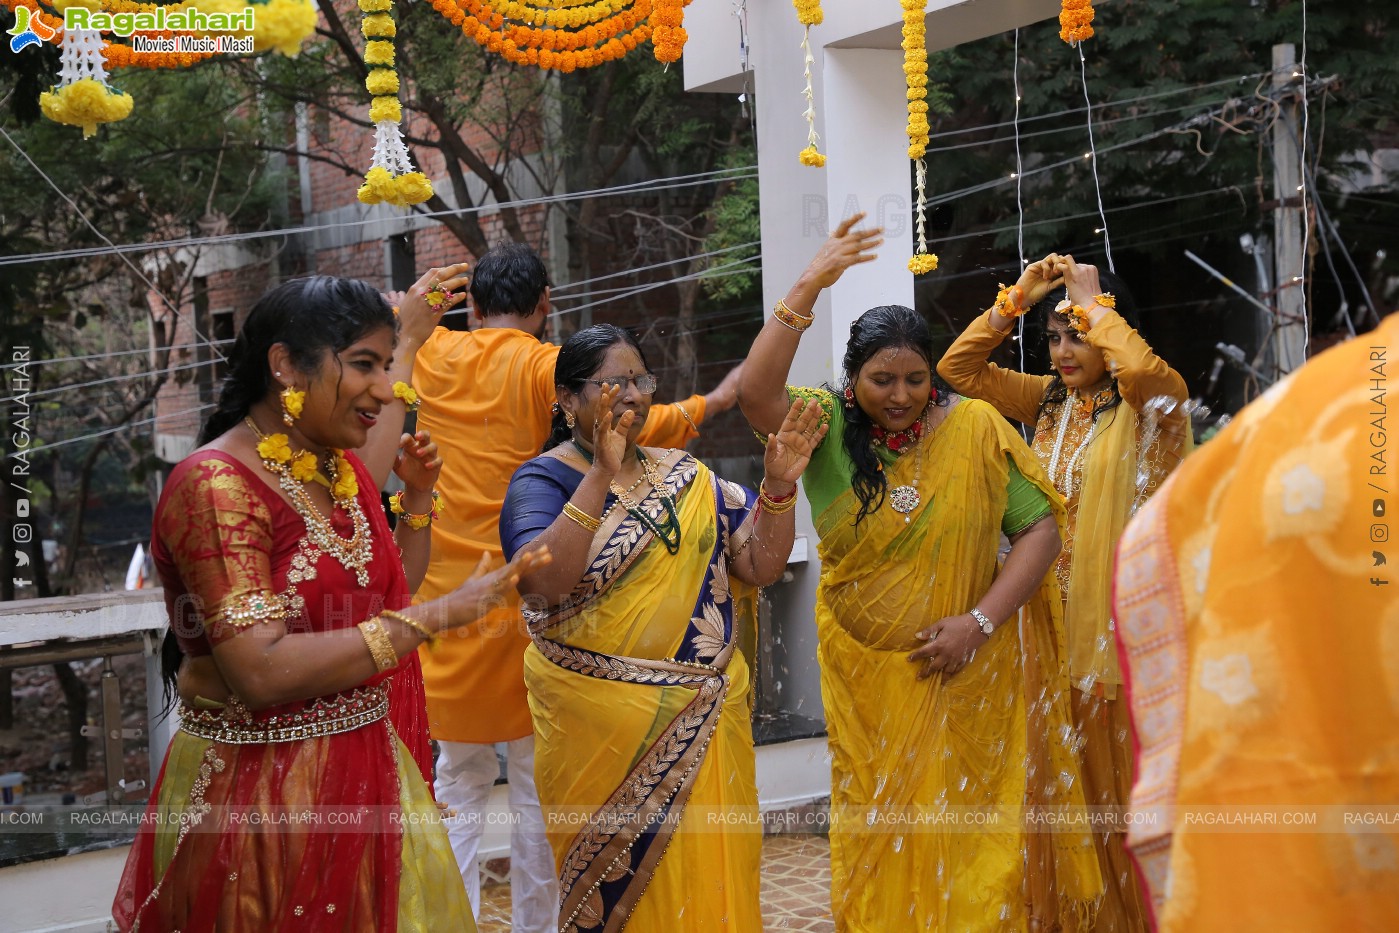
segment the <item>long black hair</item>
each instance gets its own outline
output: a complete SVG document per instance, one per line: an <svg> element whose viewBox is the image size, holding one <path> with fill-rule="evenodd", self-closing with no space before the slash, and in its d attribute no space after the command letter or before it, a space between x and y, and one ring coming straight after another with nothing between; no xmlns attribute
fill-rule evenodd
<svg viewBox="0 0 1399 933"><path fill-rule="evenodd" d="M928 363L935 404L946 405L950 399L950 389L937 375L934 367L931 331L924 317L906 306L890 305L871 308L852 323L843 361L844 385L835 395L846 405L842 443L855 468L851 486L861 506L855 520L857 525L883 503L887 485L882 463L872 445L874 421L859 405L846 403L845 390L853 390L861 368L876 354L887 349L910 349L918 354Z"/></svg>
<svg viewBox="0 0 1399 933"><path fill-rule="evenodd" d="M554 379L555 385L579 395L588 381L601 367L609 350L622 343L633 348L641 359L644 370L651 372L637 334L631 329L609 324L598 324L577 331L564 342L556 360ZM550 434L543 449L547 450L572 439L572 429L567 425L563 410L556 405L553 411Z"/></svg>
<svg viewBox="0 0 1399 933"><path fill-rule="evenodd" d="M1055 311L1058 303L1067 297L1066 288L1062 286L1053 290L1027 311L1025 339L1032 357L1041 352L1045 353L1044 364L1053 377L1043 396L1036 417L1036 423L1048 411L1057 409L1067 398L1068 391L1059 373L1049 364L1047 346L1049 328L1048 323L1051 316L1072 330L1068 315ZM1099 270L1099 280L1103 291L1112 294L1116 300L1116 311L1134 329L1138 327L1138 311L1136 302L1124 280L1110 271ZM1123 402L1117 381L1114 376L1110 382L1111 396L1100 402L1096 402L1092 416L1094 422L1101 415L1118 407Z"/></svg>
<svg viewBox="0 0 1399 933"><path fill-rule="evenodd" d="M252 405L266 397L274 386L267 355L274 344L286 344L296 370L306 374L315 372L327 354L337 354L380 327L398 327L391 307L377 290L358 280L328 276L314 276L290 280L268 291L253 307L238 334L228 358L228 371L222 382L216 408L203 424L197 442L201 447L228 431L248 415ZM182 653L172 628L162 642L162 678L167 711L174 701Z"/></svg>

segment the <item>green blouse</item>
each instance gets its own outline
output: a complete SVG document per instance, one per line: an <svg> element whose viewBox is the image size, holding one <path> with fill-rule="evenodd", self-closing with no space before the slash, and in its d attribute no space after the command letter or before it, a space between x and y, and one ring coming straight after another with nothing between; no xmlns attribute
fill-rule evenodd
<svg viewBox="0 0 1399 933"><path fill-rule="evenodd" d="M855 468L842 443L845 419L843 406L834 394L827 389L787 386L789 399L816 399L823 411L823 422L829 425L828 435L814 453L810 464L803 477L803 482L814 516L819 516L846 490L852 485ZM1006 463L1009 469L1007 506L1001 522L1002 531L1009 537L1017 534L1052 512L1046 494L1025 478L1009 457ZM892 465L899 455L879 447L876 453L886 466Z"/></svg>

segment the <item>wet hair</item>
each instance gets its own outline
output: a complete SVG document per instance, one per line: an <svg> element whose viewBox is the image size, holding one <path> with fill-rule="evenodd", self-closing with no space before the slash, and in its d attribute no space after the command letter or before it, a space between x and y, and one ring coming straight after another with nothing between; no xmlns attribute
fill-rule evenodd
<svg viewBox="0 0 1399 933"><path fill-rule="evenodd" d="M1072 331L1069 316L1054 310L1067 294L1066 288L1062 286L1055 289L1033 306L1026 315L1026 329L1025 338L1028 348L1043 348L1046 355L1044 363L1052 375L1052 381L1042 397L1036 417L1036 424L1045 413L1063 403L1067 399L1068 390L1060 375L1049 363L1047 345L1049 330L1048 321L1052 317ZM1138 325L1138 314L1136 302L1125 281L1113 273L1104 269L1099 271L1100 284L1104 292L1112 294L1116 300L1116 312L1135 329ZM1111 397L1095 405L1092 417L1094 421L1102 414L1117 408L1123 402L1115 376L1110 383Z"/></svg>
<svg viewBox="0 0 1399 933"><path fill-rule="evenodd" d="M950 388L937 376L934 363L931 331L924 317L906 306L889 305L871 308L852 323L843 361L844 385L835 394L843 405L845 388L853 388L861 369L875 354L888 349L910 349L917 353L928 363L934 404L947 405L950 399ZM887 484L882 464L872 445L874 421L857 403L846 408L842 443L855 468L852 483L853 490L860 504L856 525L879 507L884 500Z"/></svg>
<svg viewBox="0 0 1399 933"><path fill-rule="evenodd" d="M222 382L216 408L203 425L196 444L203 446L228 431L245 418L253 405L274 389L273 376L268 363L269 350L276 343L286 344L294 367L302 373L313 373L328 354L337 354L378 328L396 329L397 323L391 307L378 291L360 280L327 276L312 276L287 281L265 293L253 307L238 334L228 358L228 371ZM173 633L168 631L162 644L162 677L167 710L173 703L182 654Z"/></svg>
<svg viewBox="0 0 1399 933"><path fill-rule="evenodd" d="M633 348L641 359L643 367L648 373L650 369L636 331L610 324L598 324L577 331L564 342L557 357L554 376L555 385L576 394L581 393L590 378L601 368L608 352L617 345L624 344ZM568 427L562 409L556 405L553 412L550 435L543 447L546 451L572 438L572 429Z"/></svg>
<svg viewBox="0 0 1399 933"><path fill-rule="evenodd" d="M495 246L482 256L473 271L470 289L473 304L480 316L503 315L529 316L534 313L545 290L550 284L544 264L535 251L527 245L513 242Z"/></svg>

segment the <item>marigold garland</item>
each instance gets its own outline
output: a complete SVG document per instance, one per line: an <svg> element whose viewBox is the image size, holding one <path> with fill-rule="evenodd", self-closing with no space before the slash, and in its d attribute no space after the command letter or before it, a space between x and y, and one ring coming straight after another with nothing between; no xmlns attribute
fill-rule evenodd
<svg viewBox="0 0 1399 933"><path fill-rule="evenodd" d="M908 263L909 270L917 276L937 269L937 256L928 252L926 233L926 167L924 157L930 136L930 128L927 117L927 60L925 10L926 0L900 0L902 11L902 46L905 58L903 68L906 77L908 155L915 162L916 176L915 224L917 236L916 250Z"/></svg>
<svg viewBox="0 0 1399 933"><path fill-rule="evenodd" d="M485 49L516 64L567 73L619 59L647 41L652 40L656 59L667 63L679 58L688 35L683 27L683 10L691 0L430 0L437 12Z"/></svg>
<svg viewBox="0 0 1399 933"><path fill-rule="evenodd" d="M399 128L402 118L402 106L397 96L400 91L400 76L390 67L373 67L366 76L365 87L373 97L369 109L369 119L375 126L373 156L363 184L357 191L357 200L367 204L387 203L400 207L421 203L432 197L433 189L428 177L415 169ZM361 31L367 40L364 59L367 64L378 66L392 66L394 58L392 39L396 34L396 26L391 16L392 0L358 0L363 16Z"/></svg>
<svg viewBox="0 0 1399 933"><path fill-rule="evenodd" d="M1059 20L1061 25L1060 38L1072 46L1095 35L1091 24L1095 14L1090 0L1063 0Z"/></svg>

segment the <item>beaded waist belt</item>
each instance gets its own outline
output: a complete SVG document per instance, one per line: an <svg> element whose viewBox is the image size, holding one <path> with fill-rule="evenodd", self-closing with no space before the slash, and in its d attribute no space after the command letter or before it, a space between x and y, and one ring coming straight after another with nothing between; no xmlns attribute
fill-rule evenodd
<svg viewBox="0 0 1399 933"><path fill-rule="evenodd" d="M195 709L182 702L179 711L182 731L197 737L230 744L258 744L288 742L349 732L378 721L387 715L389 704L387 687L380 685L372 685L317 699L301 710L274 715L257 721L236 699L222 709Z"/></svg>

